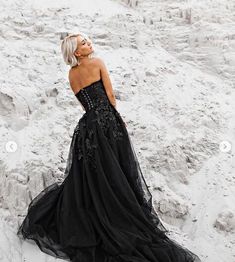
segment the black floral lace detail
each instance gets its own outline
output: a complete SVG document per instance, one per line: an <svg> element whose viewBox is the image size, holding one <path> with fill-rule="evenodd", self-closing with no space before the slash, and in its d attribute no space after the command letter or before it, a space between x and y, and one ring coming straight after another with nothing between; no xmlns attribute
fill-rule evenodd
<svg viewBox="0 0 235 262"><path fill-rule="evenodd" d="M88 165L96 168L95 157L95 153L98 147L94 132L96 132L96 126L99 126L103 133L106 137L108 139L120 140L124 138L125 132L125 125L118 111L113 106L110 102L106 94L105 90L101 81L98 81L92 85L80 91L77 95L78 99L86 110L86 112L80 120L78 124L75 129L75 134L76 138L75 145L75 151L77 159L80 160L84 159L87 163L87 161L92 164Z"/></svg>
<svg viewBox="0 0 235 262"><path fill-rule="evenodd" d="M74 151L79 161L80 160L83 158L82 147L82 139L80 129L79 122L78 125L76 127L74 131L74 135L76 136L76 139Z"/></svg>
<svg viewBox="0 0 235 262"><path fill-rule="evenodd" d="M95 131L91 130L89 131L88 132L88 137L86 137L85 142L85 147L86 153L84 157L85 157L85 161L91 163L91 167L95 169L97 166L96 167L95 154L95 150L96 150L98 146L95 142L94 137L94 132Z"/></svg>
<svg viewBox="0 0 235 262"><path fill-rule="evenodd" d="M93 124L99 125L103 131L105 136L110 140L110 132L115 140L119 140L124 138L123 127L125 125L118 111L113 107L109 104L102 103L99 107L93 109L96 116L94 120ZM98 146L94 138L94 129L86 127L86 121L80 121L76 127L74 132L76 136L75 149L75 153L78 160L84 159L87 163L88 160L93 168L96 168L96 164L94 160L95 158L95 152ZM84 136L83 134L87 134Z"/></svg>
<svg viewBox="0 0 235 262"><path fill-rule="evenodd" d="M103 106L96 110L97 117L97 121L98 123L101 127L105 135L108 137L108 132L111 131L115 140L119 140L123 139L123 128L122 124L124 124L118 112L110 105L106 105L104 104Z"/></svg>
<svg viewBox="0 0 235 262"><path fill-rule="evenodd" d="M74 147L75 154L78 160L82 160L83 159L87 162L91 163L90 167L95 168L96 168L96 162L94 161L95 157L95 150L96 150L98 146L95 142L94 137L94 131L92 130L88 130L87 135L83 140L83 137L81 135L81 128L85 126L83 125L77 125L76 129L75 130L76 138L77 140L75 144L75 149Z"/></svg>

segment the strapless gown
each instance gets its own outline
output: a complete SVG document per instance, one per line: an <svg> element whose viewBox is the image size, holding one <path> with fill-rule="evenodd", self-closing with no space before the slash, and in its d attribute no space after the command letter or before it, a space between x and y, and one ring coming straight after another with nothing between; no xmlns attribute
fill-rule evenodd
<svg viewBox="0 0 235 262"><path fill-rule="evenodd" d="M81 116L74 130L71 142L63 181L55 183L47 187L34 198L29 205L27 213L20 225L17 234L22 240L31 239L35 241L40 250L54 257L75 262L190 262L201 261L198 256L167 236L168 231L161 222L152 205L152 197L142 173L131 141L124 123L119 113L110 102L106 94L102 79L78 91L76 97L85 109L85 113Z"/></svg>

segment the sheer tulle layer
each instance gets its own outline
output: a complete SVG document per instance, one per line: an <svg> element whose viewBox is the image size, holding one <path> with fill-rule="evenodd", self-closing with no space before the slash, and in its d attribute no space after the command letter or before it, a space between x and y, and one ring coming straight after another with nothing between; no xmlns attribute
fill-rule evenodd
<svg viewBox="0 0 235 262"><path fill-rule="evenodd" d="M99 111L93 110L86 113L79 121L72 138L64 180L61 184L55 183L42 191L29 205L28 212L17 234L24 239L33 239L42 251L55 257L80 262L170 262L186 262L200 261L198 257L190 251L167 237L167 231L160 221L152 206L152 197L141 171L138 161L124 123L115 108L110 105L108 120L111 116L114 121L109 121L109 126L104 127L98 120Z"/></svg>

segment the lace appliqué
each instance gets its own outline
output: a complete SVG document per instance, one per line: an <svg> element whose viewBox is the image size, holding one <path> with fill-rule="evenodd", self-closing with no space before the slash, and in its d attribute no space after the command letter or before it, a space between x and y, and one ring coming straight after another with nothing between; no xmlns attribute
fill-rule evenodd
<svg viewBox="0 0 235 262"><path fill-rule="evenodd" d="M123 127L121 123L119 122L122 122L120 114L115 110L112 109L110 105L104 105L97 110L96 111L97 117L97 121L98 123L101 127L105 135L108 137L108 131L112 131L111 132L115 140L119 140L123 139Z"/></svg>
<svg viewBox="0 0 235 262"><path fill-rule="evenodd" d="M74 150L76 155L79 161L80 160L83 158L82 142L81 132L80 129L79 124L78 124L75 129L74 133L76 136L75 146Z"/></svg>
<svg viewBox="0 0 235 262"><path fill-rule="evenodd" d="M83 137L82 134L81 129L84 128L85 128L85 124L83 123L79 126L78 124L75 130L76 137L75 148L75 153L78 160L82 160L83 159L87 162L91 163L91 167L96 168L96 164L94 160L95 158L95 150L96 150L98 146L95 142L94 135L94 131L92 130L88 130L86 134L86 137Z"/></svg>
<svg viewBox="0 0 235 262"><path fill-rule="evenodd" d="M92 122L96 122L93 124L99 125L103 131L108 140L111 132L114 139L117 140L123 139L124 134L123 131L123 127L124 123L121 118L120 114L115 110L107 103L102 103L100 99L98 107L91 109L95 111L95 116ZM86 126L86 121L81 121L75 129L76 140L75 143L75 150L76 156L79 161L83 159L90 164L91 167L96 168L95 157L95 153L98 146L96 141L94 137L94 130Z"/></svg>
<svg viewBox="0 0 235 262"><path fill-rule="evenodd" d="M88 133L88 137L85 138L85 151L86 153L84 155L85 161L90 161L88 162L92 164L91 165L95 170L96 166L95 155L95 150L96 150L98 146L95 142L94 137L94 132L93 130L89 130Z"/></svg>

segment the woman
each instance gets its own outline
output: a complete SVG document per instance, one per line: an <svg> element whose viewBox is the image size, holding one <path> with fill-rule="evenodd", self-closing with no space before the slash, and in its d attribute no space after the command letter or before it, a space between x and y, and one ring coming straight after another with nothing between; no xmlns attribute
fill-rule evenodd
<svg viewBox="0 0 235 262"><path fill-rule="evenodd" d="M64 180L61 184L55 183L42 191L29 205L28 213L20 227L17 234L24 239L33 239L42 251L55 257L78 262L189 262L200 261L199 257L169 238L166 230L159 219L152 205L152 196L143 176L134 150L124 122L116 109L116 102L108 72L103 61L99 58L92 58L93 48L91 42L83 33L69 35L64 38L61 45L64 61L71 66L69 73L69 81L74 94L86 112L82 116L75 128L70 146Z"/></svg>

